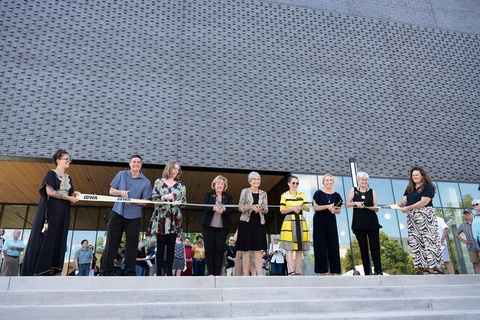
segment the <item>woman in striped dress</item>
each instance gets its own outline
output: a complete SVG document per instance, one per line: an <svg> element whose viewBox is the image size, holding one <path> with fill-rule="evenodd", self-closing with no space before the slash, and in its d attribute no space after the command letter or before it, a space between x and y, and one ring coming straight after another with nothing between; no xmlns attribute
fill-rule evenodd
<svg viewBox="0 0 480 320"><path fill-rule="evenodd" d="M299 181L297 177L292 175L288 179L289 192L287 191L281 195L280 208L280 212L285 215L286 215L282 225L281 236L281 242L280 247L286 250L286 258L289 275L302 275L302 267L303 251L310 250L310 238L308 226L302 213L305 211L307 212L311 209L306 200L306 196L303 192L297 191ZM295 251L295 268L293 265L293 254Z"/></svg>
<svg viewBox="0 0 480 320"><path fill-rule="evenodd" d="M434 212L432 201L435 194L435 187L429 175L420 167L414 167L410 171L409 183L403 197L402 201L397 204L401 207L401 211L407 214L408 240L412 253L414 267L422 271L423 275L434 274L443 274L442 265L442 253L435 211Z"/></svg>

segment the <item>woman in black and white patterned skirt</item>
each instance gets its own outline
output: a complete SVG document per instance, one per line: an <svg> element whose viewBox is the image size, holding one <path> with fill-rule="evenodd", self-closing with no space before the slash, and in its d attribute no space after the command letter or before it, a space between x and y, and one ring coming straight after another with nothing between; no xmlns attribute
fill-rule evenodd
<svg viewBox="0 0 480 320"><path fill-rule="evenodd" d="M422 270L424 275L433 274L443 274L442 265L442 253L435 211L434 212L432 201L435 194L435 187L427 173L420 167L414 167L410 171L409 183L403 197L402 201L397 204L401 207L401 211L407 214L408 240L412 253L413 263L415 268Z"/></svg>

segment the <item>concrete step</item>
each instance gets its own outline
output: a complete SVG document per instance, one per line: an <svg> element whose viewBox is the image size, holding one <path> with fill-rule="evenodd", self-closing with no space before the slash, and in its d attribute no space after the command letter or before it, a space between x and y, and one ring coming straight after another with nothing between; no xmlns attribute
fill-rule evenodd
<svg viewBox="0 0 480 320"><path fill-rule="evenodd" d="M347 277L22 277L0 278L0 300L2 304L1 319L7 319L206 319L346 319L460 319L464 320L480 319L480 277L475 275L454 275L450 276L369 276Z"/></svg>

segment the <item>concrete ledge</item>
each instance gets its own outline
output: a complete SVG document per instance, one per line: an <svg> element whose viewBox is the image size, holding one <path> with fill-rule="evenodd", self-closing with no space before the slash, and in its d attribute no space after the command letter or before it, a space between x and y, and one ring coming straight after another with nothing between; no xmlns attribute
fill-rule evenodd
<svg viewBox="0 0 480 320"><path fill-rule="evenodd" d="M432 309L430 300L428 298L410 299L367 299L359 300L334 300L326 301L322 300L300 301L277 301L279 307L275 308L272 303L258 303L253 306L251 302L232 302L232 311L231 313L233 317L239 317L250 316L253 308L256 316L284 315L289 314L292 316L299 313L316 314L334 314L340 312L375 312L396 310L397 312L410 311L431 311Z"/></svg>
<svg viewBox="0 0 480 320"><path fill-rule="evenodd" d="M30 320L47 319L51 320L58 319L124 319L128 320L145 319L183 319L188 318L197 319L230 318L230 305L227 303L210 303L196 302L174 303L166 305L144 304L126 303L122 305L114 304L95 305L93 309L88 305L74 304L51 307L53 306L20 306L16 307L6 306L2 306L2 319L15 319Z"/></svg>
<svg viewBox="0 0 480 320"><path fill-rule="evenodd" d="M174 288L215 288L215 277L137 277L134 276L130 277L12 277L7 290L30 290L34 289L49 290L60 290L64 289L87 290L116 289L151 289Z"/></svg>
<svg viewBox="0 0 480 320"><path fill-rule="evenodd" d="M55 306L66 305L70 305L74 302L79 305L89 305L93 307L97 305L108 304L115 304L119 305L131 303L146 303L156 304L182 302L188 301L203 302L222 302L223 298L221 289L209 288L203 288L200 290L197 288L187 288L175 289L170 289L147 290L139 289L122 289L68 290L50 290L46 291L36 290L28 290L0 291L0 300L2 305L17 306L33 305L37 306L42 305L51 305Z"/></svg>

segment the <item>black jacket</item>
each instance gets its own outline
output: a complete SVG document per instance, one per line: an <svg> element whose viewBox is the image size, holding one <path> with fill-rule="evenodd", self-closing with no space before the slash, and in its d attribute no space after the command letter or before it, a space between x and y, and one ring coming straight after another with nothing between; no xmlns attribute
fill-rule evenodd
<svg viewBox="0 0 480 320"><path fill-rule="evenodd" d="M212 205L207 207L204 207L204 214L201 221L202 226L206 227L210 227L211 222L214 214ZM222 218L223 228L230 228L232 225L232 223L229 216L233 213L233 207L226 207L226 211L222 214ZM209 204L213 205L216 204L216 194L214 190L212 190L205 193L203 204ZM232 195L226 192L222 192L222 204L228 205L232 204Z"/></svg>

